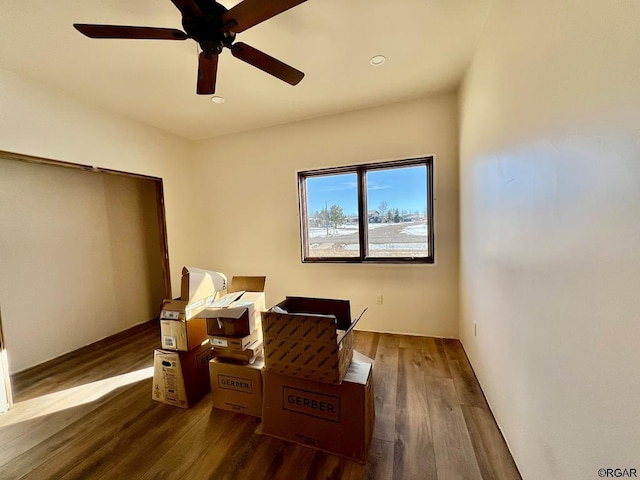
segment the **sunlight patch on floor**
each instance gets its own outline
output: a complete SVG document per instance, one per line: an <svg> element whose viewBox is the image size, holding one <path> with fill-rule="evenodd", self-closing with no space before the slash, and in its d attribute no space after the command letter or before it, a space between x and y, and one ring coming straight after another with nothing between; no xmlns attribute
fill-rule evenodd
<svg viewBox="0 0 640 480"><path fill-rule="evenodd" d="M11 425L54 413L95 401L121 387L153 377L153 366L143 369L60 391L38 397L13 404L7 413L0 415L0 427Z"/></svg>

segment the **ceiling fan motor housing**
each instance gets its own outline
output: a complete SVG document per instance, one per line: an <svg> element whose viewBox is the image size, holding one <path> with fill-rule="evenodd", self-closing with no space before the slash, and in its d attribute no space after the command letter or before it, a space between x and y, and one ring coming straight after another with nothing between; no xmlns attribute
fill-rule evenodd
<svg viewBox="0 0 640 480"><path fill-rule="evenodd" d="M197 0L196 2L202 13L201 17L193 18L184 15L182 21L183 27L188 36L198 42L205 54L210 55L220 54L225 46L230 47L235 39L236 34L225 29L222 17L227 10L223 5L211 0Z"/></svg>

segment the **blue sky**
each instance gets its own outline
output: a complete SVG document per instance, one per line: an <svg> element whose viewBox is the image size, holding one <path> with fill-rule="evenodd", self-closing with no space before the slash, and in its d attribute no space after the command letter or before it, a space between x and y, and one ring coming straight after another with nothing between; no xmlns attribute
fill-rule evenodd
<svg viewBox="0 0 640 480"><path fill-rule="evenodd" d="M424 166L411 167L377 170L370 170L367 174L368 198L368 210L376 210L382 201L386 201L389 208L402 210L423 212L425 208L426 188L426 171ZM325 207L325 202L329 207L334 204L341 206L346 214L357 214L357 178L355 173L330 175L307 178L307 201L309 214L321 210Z"/></svg>

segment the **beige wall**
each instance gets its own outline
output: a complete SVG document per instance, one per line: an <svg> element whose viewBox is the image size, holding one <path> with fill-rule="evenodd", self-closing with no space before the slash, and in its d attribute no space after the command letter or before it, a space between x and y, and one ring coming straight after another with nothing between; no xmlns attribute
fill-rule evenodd
<svg viewBox="0 0 640 480"><path fill-rule="evenodd" d="M60 95L44 86L34 83L9 72L0 70L0 150L158 177L163 178L173 294L178 295L181 265L198 263L189 230L193 227L193 211L189 189L192 172L190 157L190 144L182 139L119 117L114 116ZM6 341L10 350L12 341L22 345L28 330L20 326L17 332L12 326L14 315L9 312L9 298L10 276L32 274L37 265L32 262L19 267L3 263L0 272L3 282L0 292L0 304L3 308ZM92 337L79 335L77 340L85 344L127 327L118 321L93 318L86 320L94 325ZM15 371L34 363L15 352L9 355L11 370ZM31 312L28 329L38 329L45 320L44 312ZM103 208L109 194L111 205L120 189L129 187L111 185L102 198ZM125 252L111 252L113 260L121 266L130 260ZM41 360L49 357L47 342L40 339L35 349L42 352ZM129 293L120 292L120 308L130 307L132 303ZM68 286L56 283L57 278L47 278L51 285L64 290ZM82 190L89 195L94 191L87 186L74 184L74 188ZM140 202L139 192L128 191L129 198ZM121 233L113 229L104 234L116 239ZM128 325L147 320L145 316L130 319ZM113 264L93 265L109 272ZM115 215L114 210L102 210L107 217ZM9 217L9 221L19 225L21 218ZM34 254L49 254L50 252L37 249ZM119 224L112 222L112 227L117 229ZM100 206L96 202L88 208ZM126 220L136 222L135 217ZM122 318L120 309L117 317Z"/></svg>
<svg viewBox="0 0 640 480"><path fill-rule="evenodd" d="M553 1L519 2L496 0L472 66L465 80L461 102L461 337L493 410L525 479L563 480L597 478L599 467L639 468L640 376L639 322L640 248L640 59L636 50L640 42L640 3L628 1Z"/></svg>
<svg viewBox="0 0 640 480"><path fill-rule="evenodd" d="M163 253L161 241L156 193L156 181L133 178L117 175L103 174L102 177L108 234L110 261L115 292L115 304L119 318L126 319L127 324L136 323L156 317L160 314L160 305L165 296L163 269Z"/></svg>
<svg viewBox="0 0 640 480"><path fill-rule="evenodd" d="M267 292L272 302L291 294L344 297L352 300L354 310L370 307L360 327L376 330L456 337L458 332L457 107L455 94L312 120L193 144L151 128L96 110L9 72L0 70L0 150L161 177L164 181L173 292L177 296L181 265L198 265L232 274L268 274ZM418 156L435 155L436 225L436 265L301 265L300 256L296 179L297 170ZM378 294L384 296L384 305L374 305Z"/></svg>
<svg viewBox="0 0 640 480"><path fill-rule="evenodd" d="M155 199L155 181L0 159L0 297L2 303L3 325L11 371L16 372L58 356L147 320L157 317L164 294L162 270L162 256Z"/></svg>
<svg viewBox="0 0 640 480"><path fill-rule="evenodd" d="M267 304L275 304L287 295L299 295L350 299L354 312L369 307L360 325L360 329L458 337L458 202L457 103L454 94L327 117L201 142L195 150L198 215L204 221L192 230L200 241L199 259L202 267L234 274L267 274ZM300 242L296 172L300 170L411 157L434 154L436 199L435 207L436 265L301 264ZM384 305L376 305L376 297L383 294Z"/></svg>
<svg viewBox="0 0 640 480"><path fill-rule="evenodd" d="M0 150L158 177L163 179L172 282L174 295L179 295L181 267L198 261L193 255L193 239L188 233L193 226L194 215L189 190L193 173L189 142L175 136L99 110L75 101L37 83L32 82L13 73L0 69Z"/></svg>

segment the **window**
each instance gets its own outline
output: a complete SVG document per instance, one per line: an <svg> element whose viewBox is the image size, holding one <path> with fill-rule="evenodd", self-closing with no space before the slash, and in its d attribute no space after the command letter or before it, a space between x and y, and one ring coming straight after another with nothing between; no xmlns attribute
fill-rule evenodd
<svg viewBox="0 0 640 480"><path fill-rule="evenodd" d="M422 263L434 263L432 157L298 172L298 181L303 262Z"/></svg>

